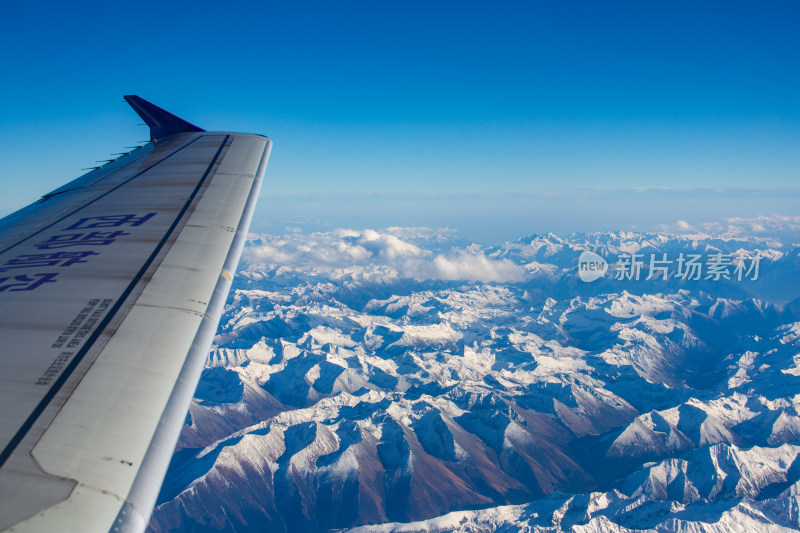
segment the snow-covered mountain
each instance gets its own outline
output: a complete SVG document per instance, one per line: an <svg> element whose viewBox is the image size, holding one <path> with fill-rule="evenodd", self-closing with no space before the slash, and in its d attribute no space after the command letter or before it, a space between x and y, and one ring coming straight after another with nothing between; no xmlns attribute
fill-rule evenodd
<svg viewBox="0 0 800 533"><path fill-rule="evenodd" d="M534 235L501 246L484 247L462 241L449 233L418 228L253 236L161 494L150 531L410 531L780 531L800 528L800 281L800 217L765 217L709 226L693 233ZM686 255L760 258L758 278L682 279L676 274L648 279L652 254L661 259ZM643 256L640 279L618 279L613 269L592 284L578 280L578 256L589 249L615 265L634 253Z"/></svg>

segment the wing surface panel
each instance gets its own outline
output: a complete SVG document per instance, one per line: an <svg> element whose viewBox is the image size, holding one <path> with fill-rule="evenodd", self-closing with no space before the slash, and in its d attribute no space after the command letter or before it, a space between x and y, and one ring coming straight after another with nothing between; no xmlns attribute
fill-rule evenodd
<svg viewBox="0 0 800 533"><path fill-rule="evenodd" d="M126 162L74 185L0 221L0 336L3 340L0 390L0 529L14 525L14 531L107 531L116 518L118 526L139 530L146 525L215 329L237 263L271 147L268 138L244 134L192 132L169 136Z"/></svg>

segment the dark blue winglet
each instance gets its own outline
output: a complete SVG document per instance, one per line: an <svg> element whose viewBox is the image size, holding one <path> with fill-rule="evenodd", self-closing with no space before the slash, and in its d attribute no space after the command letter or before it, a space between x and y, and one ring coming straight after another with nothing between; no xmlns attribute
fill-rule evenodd
<svg viewBox="0 0 800 533"><path fill-rule="evenodd" d="M124 98L134 110L145 122L150 127L151 141L178 133L189 132L202 132L206 131L135 95L125 95Z"/></svg>

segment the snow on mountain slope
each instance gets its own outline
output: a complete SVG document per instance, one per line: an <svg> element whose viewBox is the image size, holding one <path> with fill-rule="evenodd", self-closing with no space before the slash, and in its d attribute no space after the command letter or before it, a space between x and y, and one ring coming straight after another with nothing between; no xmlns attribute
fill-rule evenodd
<svg viewBox="0 0 800 533"><path fill-rule="evenodd" d="M781 531L800 527L798 505L800 418L800 305L797 219L758 219L758 235L743 229L748 220L693 235L617 233L533 236L497 247L468 246L447 234L418 228L391 228L383 232L342 230L310 235L252 237L244 270L239 274L150 525L150 531L323 531L353 529L357 531ZM576 276L577 256L588 248L614 262L621 253L758 253L763 255L760 280L615 280L612 273L593 283L582 283Z"/></svg>
<svg viewBox="0 0 800 533"><path fill-rule="evenodd" d="M682 531L686 532L771 531L777 532L794 531L799 527L797 494L800 489L800 472L797 468L800 447L786 444L776 448L754 448L747 450L721 444L692 452L680 459L672 459L648 465L620 481L621 489L580 495L556 493L526 505L500 506L481 510L453 512L437 518L405 524L394 523L353 528L350 533L443 532L447 531L466 532L482 531L535 532L564 531L579 532Z"/></svg>

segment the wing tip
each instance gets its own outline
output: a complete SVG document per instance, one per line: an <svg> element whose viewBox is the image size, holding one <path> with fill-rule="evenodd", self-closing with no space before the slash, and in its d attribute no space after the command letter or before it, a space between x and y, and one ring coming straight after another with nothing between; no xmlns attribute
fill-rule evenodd
<svg viewBox="0 0 800 533"><path fill-rule="evenodd" d="M204 132L205 130L188 122L140 97L136 95L124 95L125 100L150 128L151 142L167 136L179 133L190 132Z"/></svg>

